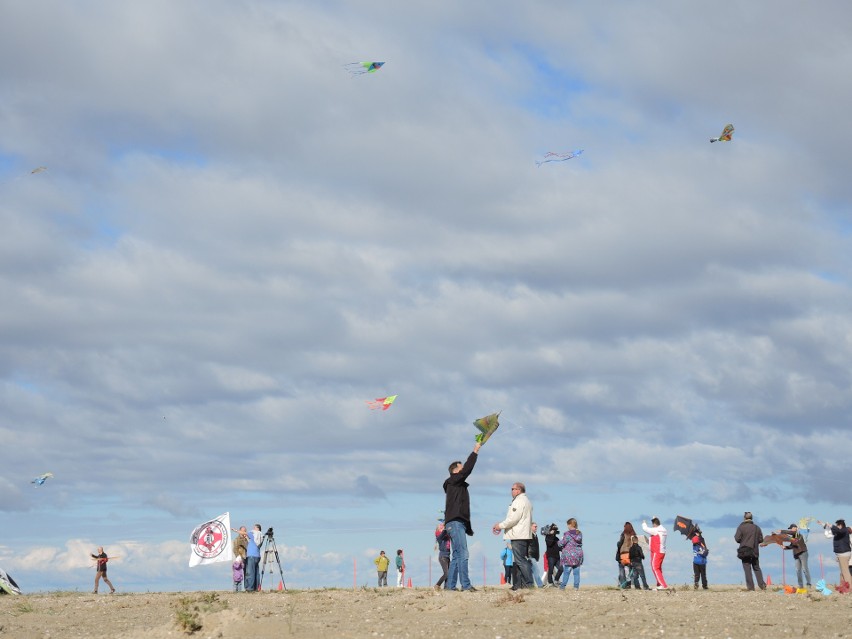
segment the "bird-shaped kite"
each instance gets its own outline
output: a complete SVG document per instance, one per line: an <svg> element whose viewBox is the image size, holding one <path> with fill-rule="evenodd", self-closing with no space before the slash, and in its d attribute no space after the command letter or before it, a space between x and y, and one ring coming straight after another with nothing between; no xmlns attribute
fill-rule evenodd
<svg viewBox="0 0 852 639"><path fill-rule="evenodd" d="M52 478L54 477L53 473L48 472L41 475L32 480L31 483L37 486L43 485L48 478Z"/></svg>
<svg viewBox="0 0 852 639"><path fill-rule="evenodd" d="M393 395L382 398L378 398L373 401L367 401L366 403L371 410L375 410L379 409L384 410L388 410L393 403L397 397L397 395Z"/></svg>
<svg viewBox="0 0 852 639"><path fill-rule="evenodd" d="M480 432L476 435L475 440L480 444L484 444L497 429L499 426L499 413L495 413L485 417L477 419L473 423Z"/></svg>
<svg viewBox="0 0 852 639"><path fill-rule="evenodd" d="M760 544L761 548L773 543L775 543L783 547L783 543L790 543L794 538L786 531L779 531L764 537L764 540Z"/></svg>
<svg viewBox="0 0 852 639"><path fill-rule="evenodd" d="M724 141L728 142L731 141L734 130L734 126L731 124L727 124L724 128L722 132L719 137L709 139L711 143L719 141Z"/></svg>

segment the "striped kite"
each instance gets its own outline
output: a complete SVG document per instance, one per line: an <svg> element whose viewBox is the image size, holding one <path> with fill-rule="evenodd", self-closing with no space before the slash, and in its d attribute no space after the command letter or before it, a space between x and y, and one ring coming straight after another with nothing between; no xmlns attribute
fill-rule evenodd
<svg viewBox="0 0 852 639"><path fill-rule="evenodd" d="M373 401L367 401L366 403L371 410L381 409L382 410L388 410L393 403L397 397L397 395L393 395L386 397L382 398L378 398Z"/></svg>

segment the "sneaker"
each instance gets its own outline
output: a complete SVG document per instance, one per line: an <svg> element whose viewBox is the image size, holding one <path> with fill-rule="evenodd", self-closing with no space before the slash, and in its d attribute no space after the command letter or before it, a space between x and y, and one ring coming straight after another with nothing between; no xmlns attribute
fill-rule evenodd
<svg viewBox="0 0 852 639"><path fill-rule="evenodd" d="M664 586L658 586L657 585L656 590L660 591L664 591L669 589L668 588Z"/></svg>
<svg viewBox="0 0 852 639"><path fill-rule="evenodd" d="M466 592L476 592L478 591L475 587L471 586L470 588L463 590Z"/></svg>

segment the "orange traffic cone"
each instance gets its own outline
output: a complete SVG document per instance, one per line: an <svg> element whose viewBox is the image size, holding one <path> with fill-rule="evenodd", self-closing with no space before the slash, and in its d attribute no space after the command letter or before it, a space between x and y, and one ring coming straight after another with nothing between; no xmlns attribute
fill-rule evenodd
<svg viewBox="0 0 852 639"><path fill-rule="evenodd" d="M505 574L503 573L501 573L500 578L500 583L501 585L505 585L506 583Z"/></svg>
<svg viewBox="0 0 852 639"><path fill-rule="evenodd" d="M766 581L766 585L768 586L772 585L771 575L770 577L768 574Z"/></svg>
<svg viewBox="0 0 852 639"><path fill-rule="evenodd" d="M409 577L407 587L410 588L412 588L412 579L410 578Z"/></svg>
<svg viewBox="0 0 852 639"><path fill-rule="evenodd" d="M283 582L281 581L280 580L277 589L277 590L282 591L283 589Z"/></svg>

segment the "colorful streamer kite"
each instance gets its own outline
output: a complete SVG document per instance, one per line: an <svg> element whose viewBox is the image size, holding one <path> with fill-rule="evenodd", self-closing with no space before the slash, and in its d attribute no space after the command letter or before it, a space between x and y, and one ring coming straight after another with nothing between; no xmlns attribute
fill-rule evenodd
<svg viewBox="0 0 852 639"><path fill-rule="evenodd" d="M711 138L710 141L711 143L719 141L724 141L728 142L731 141L734 130L734 126L731 124L727 124L724 128L720 136L715 138Z"/></svg>
<svg viewBox="0 0 852 639"><path fill-rule="evenodd" d="M37 486L42 486L48 478L52 478L54 477L53 473L48 472L41 475L32 480L31 483Z"/></svg>
<svg viewBox="0 0 852 639"><path fill-rule="evenodd" d="M376 62L366 61L364 62L355 62L344 65L344 69L353 76L377 72L386 62Z"/></svg>
<svg viewBox="0 0 852 639"><path fill-rule="evenodd" d="M544 163L555 162L562 162L577 157L583 153L583 148L565 153L548 152L544 155L544 159L536 162L536 166L539 167Z"/></svg>
<svg viewBox="0 0 852 639"><path fill-rule="evenodd" d="M480 444L484 444L497 429L499 426L499 413L495 413L479 419L478 419L473 422L474 425L480 432L476 435L475 440Z"/></svg>
<svg viewBox="0 0 852 639"><path fill-rule="evenodd" d="M388 410L393 403L397 397L397 395L394 395L382 398L378 398L373 401L367 401L366 403L371 410L375 410L379 409L384 410Z"/></svg>

